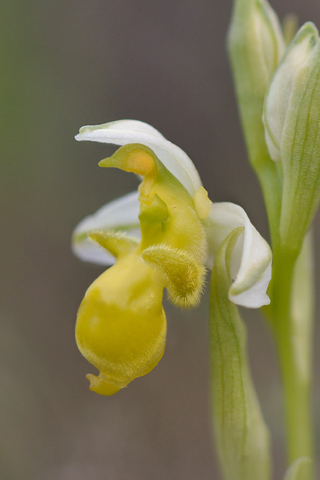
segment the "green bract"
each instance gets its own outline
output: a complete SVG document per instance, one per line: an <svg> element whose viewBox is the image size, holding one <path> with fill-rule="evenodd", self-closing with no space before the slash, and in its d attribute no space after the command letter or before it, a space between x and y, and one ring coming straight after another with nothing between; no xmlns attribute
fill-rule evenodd
<svg viewBox="0 0 320 480"><path fill-rule="evenodd" d="M217 253L213 268L210 289L210 341L211 363L213 383L213 424L218 452L225 480L270 480L271 474L270 445L269 433L264 421L252 381L247 354L245 326L240 317L237 307L230 300L229 290L232 282L232 259L239 236L244 231L242 227L232 230L223 242Z"/></svg>

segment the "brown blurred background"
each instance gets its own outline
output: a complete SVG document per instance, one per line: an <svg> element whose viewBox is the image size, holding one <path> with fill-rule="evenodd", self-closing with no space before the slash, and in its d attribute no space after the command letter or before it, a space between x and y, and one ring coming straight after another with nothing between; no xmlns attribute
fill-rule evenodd
<svg viewBox="0 0 320 480"><path fill-rule="evenodd" d="M95 371L78 353L74 339L74 326L77 309L87 287L103 271L99 267L81 263L70 251L70 236L76 223L108 201L137 188L136 178L122 172L98 169L97 162L115 150L110 146L91 143L78 143L72 139L82 125L102 123L123 118L139 119L151 123L169 139L183 148L195 162L211 198L216 201L233 201L242 205L261 232L267 237L266 221L259 188L246 160L225 47L225 37L231 10L231 0L114 0L67 1L18 0L2 5L0 25L1 85L1 203L2 207L0 315L1 319L0 358L1 391L0 400L0 480L221 480L213 449L209 424L207 294L198 311L182 312L167 306L168 339L165 357L151 374L132 383L128 388L111 398L101 397L89 391L85 373ZM273 345L267 328L256 312L246 312L253 372L265 416L272 431L276 479L281 477L284 470L281 395ZM297 12L301 23L310 19L320 26L320 5L313 0L280 0L275 6L280 16L291 11ZM316 425L319 431L319 374L315 395Z"/></svg>

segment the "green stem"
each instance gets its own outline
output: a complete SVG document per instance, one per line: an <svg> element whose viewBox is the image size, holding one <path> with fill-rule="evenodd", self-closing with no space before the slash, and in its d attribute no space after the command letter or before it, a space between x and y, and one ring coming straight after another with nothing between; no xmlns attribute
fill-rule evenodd
<svg viewBox="0 0 320 480"><path fill-rule="evenodd" d="M299 257L295 254L289 254L286 250L276 249L274 255L273 274L270 294L271 298L271 304L267 311L273 330L278 352L283 382L287 437L288 458L289 464L301 457L314 458L312 418L310 397L311 383L311 337L313 310L313 284L312 269L310 268L311 252L310 238L307 238ZM313 476L312 467L308 464L303 471L303 480L311 480Z"/></svg>
<svg viewBox="0 0 320 480"><path fill-rule="evenodd" d="M266 159L262 164L255 165L254 169L259 181L263 195L264 201L266 208L271 237L273 246L279 243L279 229L281 206L281 180L275 163L270 161L269 157L263 148L261 148L259 154Z"/></svg>

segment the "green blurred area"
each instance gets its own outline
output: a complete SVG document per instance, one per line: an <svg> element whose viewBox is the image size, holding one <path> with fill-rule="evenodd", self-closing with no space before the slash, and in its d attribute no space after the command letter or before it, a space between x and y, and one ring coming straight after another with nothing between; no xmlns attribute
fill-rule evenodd
<svg viewBox="0 0 320 480"><path fill-rule="evenodd" d="M209 427L208 372L207 295L197 311L183 312L167 307L168 329L167 351L159 366L149 375L132 383L128 388L111 398L100 397L89 391L84 375L94 370L80 355L74 343L74 326L77 309L86 289L103 269L82 263L71 255L70 234L77 222L108 201L135 189L137 185L136 177L114 170L99 169L97 162L115 151L110 145L77 143L73 138L82 125L103 123L123 118L133 118L151 123L169 139L186 150L196 165L213 201L233 201L243 206L259 230L267 237L266 221L259 188L246 160L225 49L225 39L232 3L215 0L170 0L150 2L146 0L28 1L17 0L2 5L0 22L1 94L1 180L0 199L2 208L0 316L1 320L0 359L1 390L0 401L0 480L119 480L220 478L214 455ZM256 313L249 312L248 321L253 368L264 411L273 433L277 473L283 469L282 456L281 398L273 346L267 330ZM276 7L281 15L294 9L302 22L310 19L320 26L320 6L311 0L282 1Z"/></svg>

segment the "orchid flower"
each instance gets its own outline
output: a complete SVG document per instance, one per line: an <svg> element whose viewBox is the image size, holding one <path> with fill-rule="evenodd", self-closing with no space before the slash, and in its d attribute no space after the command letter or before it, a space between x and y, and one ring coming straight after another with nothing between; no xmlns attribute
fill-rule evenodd
<svg viewBox="0 0 320 480"><path fill-rule="evenodd" d="M90 388L100 394L111 395L124 387L135 378L146 374L156 366L164 353L166 334L166 319L162 304L163 289L167 290L170 302L182 308L190 308L198 304L203 288L206 267L212 268L214 258L220 246L229 233L241 226L242 232L234 248L231 263L232 284L229 291L229 300L236 304L250 308L258 308L270 302L266 292L271 276L271 252L268 245L251 223L246 213L240 206L230 203L212 203L203 187L198 173L193 163L184 151L164 138L157 130L145 123L133 120L124 120L97 126L82 127L75 139L114 144L120 147L113 156L101 161L99 165L103 167L113 167L137 174L143 179L137 191L109 203L79 223L74 232L72 244L74 253L82 260L113 266L102 274L88 289L79 309L76 328L76 338L79 349L89 362L100 370L99 377L89 373Z"/></svg>

